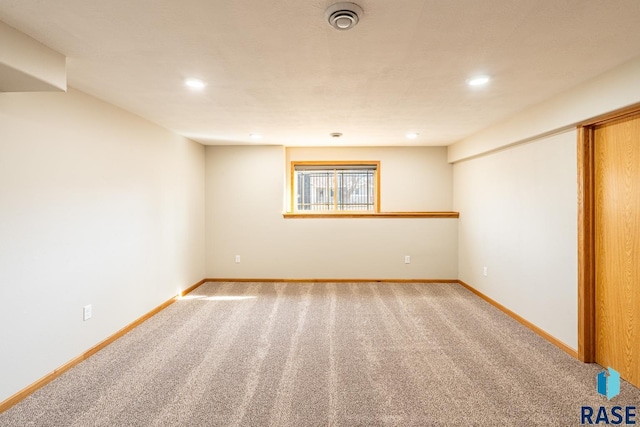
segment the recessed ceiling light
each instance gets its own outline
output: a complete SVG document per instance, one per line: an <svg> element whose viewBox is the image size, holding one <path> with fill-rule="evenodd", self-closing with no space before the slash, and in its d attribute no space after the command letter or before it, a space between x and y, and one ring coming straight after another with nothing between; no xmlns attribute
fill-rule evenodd
<svg viewBox="0 0 640 427"><path fill-rule="evenodd" d="M472 78L468 79L466 81L468 85L474 87L483 86L487 84L490 80L490 77L485 75L479 75L481 76L476 76Z"/></svg>
<svg viewBox="0 0 640 427"><path fill-rule="evenodd" d="M191 89L197 90L201 90L202 89L206 86L205 82L199 79L193 78L186 78L184 82L185 86L186 86Z"/></svg>
<svg viewBox="0 0 640 427"><path fill-rule="evenodd" d="M406 138L411 139L415 139L417 138L419 134L417 133L408 133L407 135L406 133Z"/></svg>
<svg viewBox="0 0 640 427"><path fill-rule="evenodd" d="M339 132L334 132L329 135L333 138L338 138L342 137L343 134Z"/></svg>
<svg viewBox="0 0 640 427"><path fill-rule="evenodd" d="M262 135L260 134L250 134L250 136L252 139L256 139L257 140L262 139Z"/></svg>

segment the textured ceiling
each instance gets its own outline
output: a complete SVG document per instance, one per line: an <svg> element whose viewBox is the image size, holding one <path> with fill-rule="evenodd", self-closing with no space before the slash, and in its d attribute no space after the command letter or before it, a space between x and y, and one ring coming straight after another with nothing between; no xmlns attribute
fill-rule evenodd
<svg viewBox="0 0 640 427"><path fill-rule="evenodd" d="M275 0L270 2L251 0L113 0L105 1L69 0L0 0L0 19L67 56L69 85L119 106L204 144L361 145L448 145L514 113L640 55L640 3L636 0L393 0L357 0L365 13L357 27L349 31L336 31L325 20L324 10L335 1ZM472 91L464 81L478 72L492 76L490 86ZM196 76L209 83L203 92L185 89L183 79ZM407 132L419 132L419 138L410 141L404 138ZM248 135L259 132L264 138L255 142ZM331 131L345 134L340 140L330 138Z"/></svg>

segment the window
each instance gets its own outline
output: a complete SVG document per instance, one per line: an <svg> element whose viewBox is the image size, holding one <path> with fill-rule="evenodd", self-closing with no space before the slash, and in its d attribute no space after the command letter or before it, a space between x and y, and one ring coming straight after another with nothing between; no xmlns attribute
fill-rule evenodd
<svg viewBox="0 0 640 427"><path fill-rule="evenodd" d="M292 162L292 211L302 213L348 212L353 213L362 212L371 213L379 211L379 162L374 161L366 162Z"/></svg>

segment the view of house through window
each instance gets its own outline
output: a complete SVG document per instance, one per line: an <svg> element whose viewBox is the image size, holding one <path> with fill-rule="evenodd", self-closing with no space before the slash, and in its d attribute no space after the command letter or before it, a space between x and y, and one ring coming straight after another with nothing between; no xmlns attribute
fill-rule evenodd
<svg viewBox="0 0 640 427"><path fill-rule="evenodd" d="M323 212L358 211L373 212L377 211L377 184L378 162L360 162L352 164L337 164L305 162L294 163L292 180L293 184L293 199L294 211L300 212L319 211Z"/></svg>

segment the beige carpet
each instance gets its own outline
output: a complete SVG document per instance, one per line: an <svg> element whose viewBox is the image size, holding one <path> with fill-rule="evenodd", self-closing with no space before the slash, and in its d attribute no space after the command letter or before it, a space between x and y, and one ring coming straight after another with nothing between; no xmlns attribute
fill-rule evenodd
<svg viewBox="0 0 640 427"><path fill-rule="evenodd" d="M0 426L470 426L579 426L581 405L639 405L640 390L623 382L621 394L609 403L595 389L595 376L602 368L578 362L461 287L453 284L307 283L207 283L1 415Z"/></svg>

